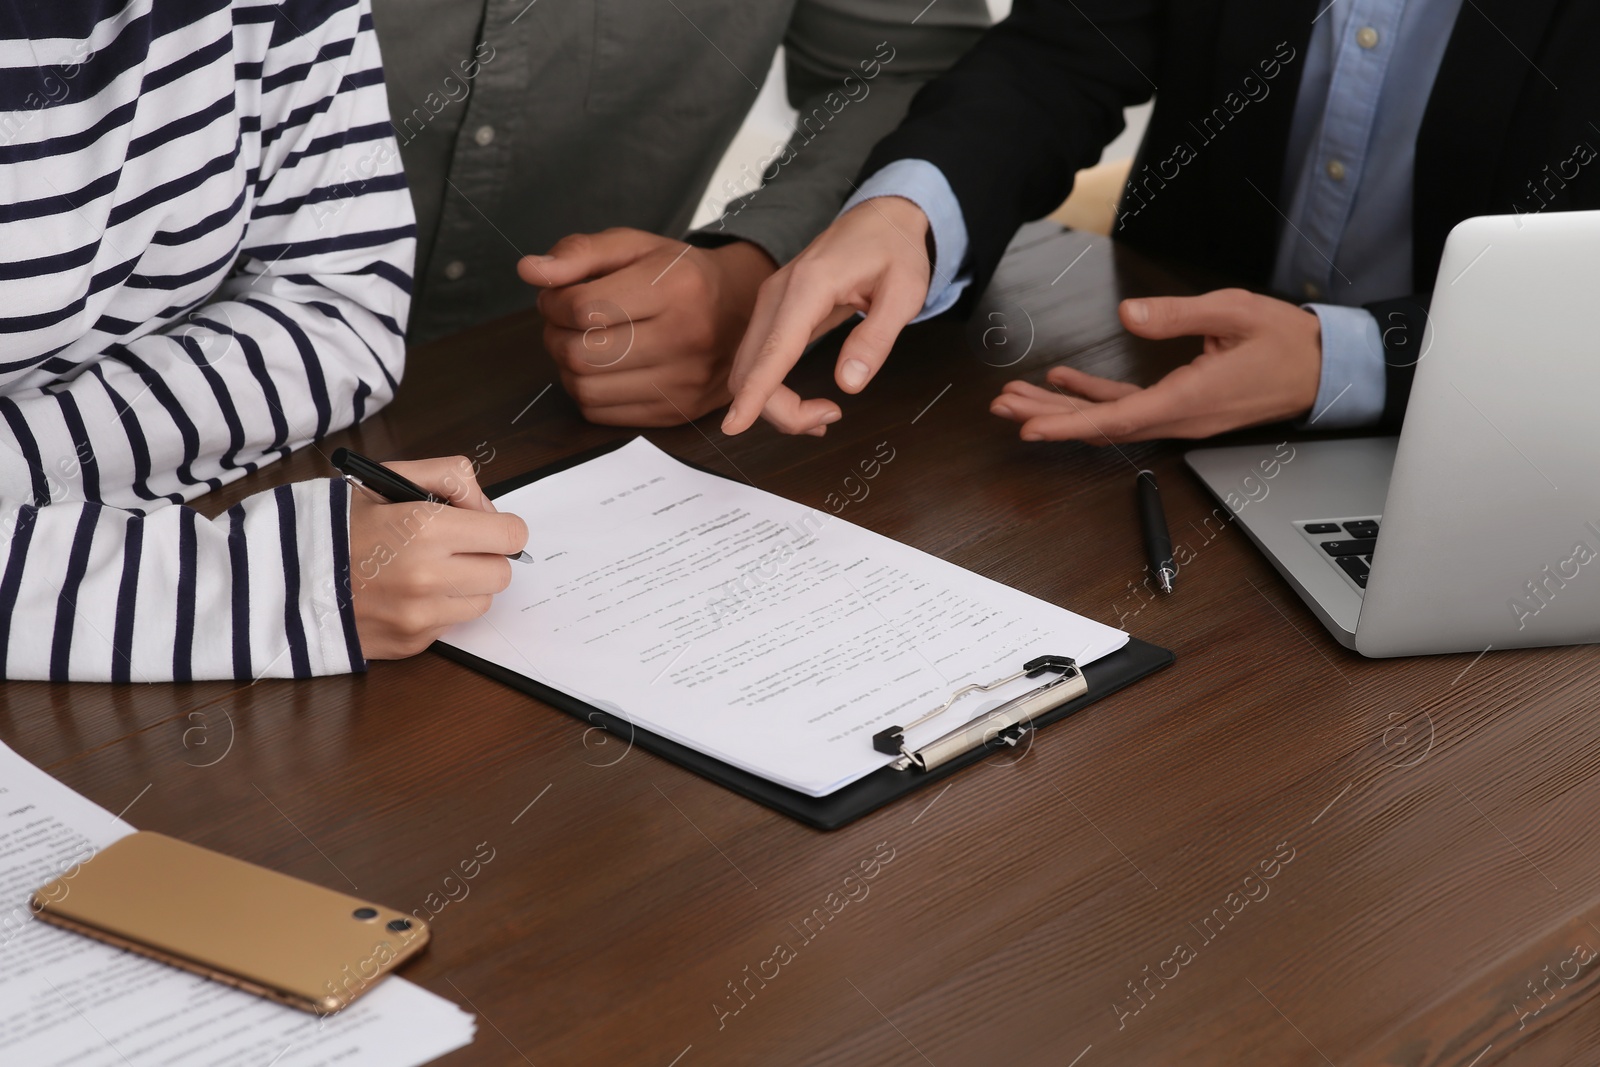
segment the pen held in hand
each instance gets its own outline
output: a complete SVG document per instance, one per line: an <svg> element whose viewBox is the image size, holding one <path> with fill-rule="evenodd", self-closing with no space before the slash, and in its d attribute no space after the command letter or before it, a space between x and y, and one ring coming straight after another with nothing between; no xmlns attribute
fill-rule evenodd
<svg viewBox="0 0 1600 1067"><path fill-rule="evenodd" d="M1177 573L1171 539L1157 483L1153 471L1141 470L1137 476L1137 487L1141 525L1151 571L1155 574L1159 588L1165 593L1173 592L1173 580Z"/></svg>
<svg viewBox="0 0 1600 1067"><path fill-rule="evenodd" d="M391 503L427 502L451 506L450 501L431 492L375 461L345 448L338 448L332 455L331 462L346 480L379 496ZM525 550L506 558L525 563L532 563L533 559Z"/></svg>

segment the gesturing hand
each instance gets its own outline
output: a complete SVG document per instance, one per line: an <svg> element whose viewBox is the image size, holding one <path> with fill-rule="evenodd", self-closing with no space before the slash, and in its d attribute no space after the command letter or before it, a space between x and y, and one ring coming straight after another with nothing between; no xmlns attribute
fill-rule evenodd
<svg viewBox="0 0 1600 1067"><path fill-rule="evenodd" d="M729 401L728 373L761 284L777 268L766 252L742 240L708 250L639 230L617 228L594 234L574 234L557 243L547 256L526 256L517 267L522 280L544 289L537 302L545 321L543 341L558 367L562 382L589 421L610 425L669 427L697 418Z"/></svg>
<svg viewBox="0 0 1600 1067"><path fill-rule="evenodd" d="M495 595L510 584L512 563L505 556L522 551L528 536L526 524L516 515L498 513L479 488L469 459L457 457L388 464L394 471L455 504L379 503L360 489L352 489L349 520L352 604L363 655L369 659L398 659L422 651L450 626L483 615Z"/></svg>
<svg viewBox="0 0 1600 1067"><path fill-rule="evenodd" d="M1153 340L1202 334L1204 352L1146 389L1060 365L1047 372L1051 390L1020 381L1008 382L990 407L992 413L1021 423L1022 440L1079 440L1094 444L1130 442L1167 437L1196 438L1306 414L1316 400L1321 370L1320 324L1316 314L1279 300L1231 288L1198 296L1124 300L1118 310L1123 324L1131 332Z"/></svg>
<svg viewBox="0 0 1600 1067"><path fill-rule="evenodd" d="M782 383L811 341L859 311L866 316L849 334L841 349L835 371L836 382L845 393L859 393L881 367L901 329L922 309L929 288L930 264L926 250L928 219L914 203L896 196L870 199L841 216L800 254L761 285L749 326L737 351L730 380L735 398L722 425L725 434L739 434L762 416L783 432L822 435L827 425L841 417L838 405L827 399L804 400Z"/></svg>

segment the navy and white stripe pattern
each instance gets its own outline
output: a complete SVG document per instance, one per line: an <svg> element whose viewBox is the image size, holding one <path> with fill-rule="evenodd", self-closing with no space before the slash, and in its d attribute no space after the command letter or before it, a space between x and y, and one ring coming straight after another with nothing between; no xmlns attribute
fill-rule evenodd
<svg viewBox="0 0 1600 1067"><path fill-rule="evenodd" d="M320 675L363 667L349 601L348 497L342 481L322 480L259 493L211 521L180 505L375 411L390 399L402 372L414 242L413 215L391 132L368 0L0 0L0 678L141 680Z"/></svg>

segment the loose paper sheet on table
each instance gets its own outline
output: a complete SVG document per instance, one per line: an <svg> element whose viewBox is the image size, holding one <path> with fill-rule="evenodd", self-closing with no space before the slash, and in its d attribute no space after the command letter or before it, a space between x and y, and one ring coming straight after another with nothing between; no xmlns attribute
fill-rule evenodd
<svg viewBox="0 0 1600 1067"><path fill-rule="evenodd" d="M38 921L29 904L32 891L91 858L94 853L133 831L133 827L61 784L0 743L0 1021L0 1064L33 1067L234 1067L245 1064L286 1067L416 1067L473 1041L475 1018L448 1001L399 978L388 977L346 1010L323 1019Z"/></svg>
<svg viewBox="0 0 1600 1067"><path fill-rule="evenodd" d="M1001 678L1040 654L1071 655L1086 664L1123 646L1128 635L817 510L686 466L639 438L618 450L503 495L495 505L528 521L533 566L514 566L512 583L484 617L450 630L444 642L614 712L630 722L808 795L823 796L890 762L871 745L871 735L889 725L904 724L943 702L957 686ZM964 702L907 738L915 745L936 737L1036 680L999 693L986 703Z"/></svg>

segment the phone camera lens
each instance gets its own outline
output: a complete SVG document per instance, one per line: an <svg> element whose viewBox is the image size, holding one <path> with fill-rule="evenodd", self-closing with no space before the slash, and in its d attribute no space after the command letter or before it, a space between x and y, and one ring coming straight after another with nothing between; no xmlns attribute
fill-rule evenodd
<svg viewBox="0 0 1600 1067"><path fill-rule="evenodd" d="M393 932L402 932L410 929L413 925L410 920L403 918L398 918L386 923L387 929Z"/></svg>
<svg viewBox="0 0 1600 1067"><path fill-rule="evenodd" d="M377 917L379 913L376 909L369 907L361 907L353 911L353 917L359 920L366 921L371 920Z"/></svg>

